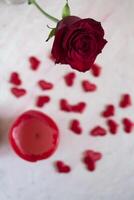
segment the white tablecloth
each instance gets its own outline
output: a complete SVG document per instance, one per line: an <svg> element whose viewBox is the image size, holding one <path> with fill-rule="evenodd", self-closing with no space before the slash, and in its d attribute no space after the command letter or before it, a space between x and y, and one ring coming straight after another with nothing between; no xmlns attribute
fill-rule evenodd
<svg viewBox="0 0 134 200"><path fill-rule="evenodd" d="M90 17L102 22L106 32L106 38L109 41L102 54L97 58L97 62L103 67L101 78L93 78L89 72L83 74L77 73L77 79L74 87L70 88L66 87L62 77L67 71L71 71L70 67L58 65L55 66L48 56L51 49L52 41L47 44L45 41L49 31L46 27L47 24L54 26L55 25L39 13L37 9L26 4L20 5L6 5L1 0L0 5L0 139L0 200L90 200L134 200L134 134L127 135L123 131L121 126L117 135L113 136L109 134L105 137L93 138L88 135L89 130L96 124L100 124L105 126L105 121L98 115L106 103L113 103L116 107L116 119L119 123L123 117L131 117L134 121L134 106L125 110L118 109L118 104L121 93L131 93L134 103L134 0L70 0L73 15L78 15L84 18ZM21 160L11 149L8 142L8 130L12 122L18 115L26 110L35 108L35 99L38 94L49 94L51 97L51 103L45 106L42 111L52 116L59 126L61 135L60 144L58 150L50 159L35 163L31 163ZM82 153L85 149L91 149L102 152L103 156L102 160L98 162L96 171L92 173L86 171L85 167L80 160ZM59 99L64 97L68 98L71 103L75 103L81 100L88 102L88 107L83 115L77 114L70 114L59 111ZM21 75L23 82L23 87L28 90L28 94L18 100L10 93L9 75L13 71L18 71ZM64 4L64 0L43 0L39 3L53 15L60 17L61 9ZM53 166L53 161L60 159L72 165L72 172L67 175L56 173ZM98 91L91 94L85 94L82 90L80 84L80 80L87 78L98 85ZM69 120L77 117L81 121L83 128L83 135L77 136L68 130ZM40 79L51 81L55 84L54 90L47 92L41 92L35 83ZM35 55L42 61L41 68L36 72L30 70L28 60L29 55Z"/></svg>

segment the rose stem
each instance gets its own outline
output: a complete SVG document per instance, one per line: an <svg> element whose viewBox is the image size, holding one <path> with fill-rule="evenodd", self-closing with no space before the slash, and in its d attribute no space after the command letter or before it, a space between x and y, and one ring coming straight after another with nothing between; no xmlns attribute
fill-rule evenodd
<svg viewBox="0 0 134 200"><path fill-rule="evenodd" d="M53 21L57 23L58 22L60 21L56 18L50 15L40 7L38 3L37 4L36 0L28 0L29 5L30 4L34 4L37 8L39 10L48 18Z"/></svg>

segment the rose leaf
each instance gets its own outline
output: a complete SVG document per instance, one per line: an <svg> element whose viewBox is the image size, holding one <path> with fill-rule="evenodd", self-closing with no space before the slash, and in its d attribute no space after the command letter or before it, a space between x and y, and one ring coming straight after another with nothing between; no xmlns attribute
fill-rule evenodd
<svg viewBox="0 0 134 200"><path fill-rule="evenodd" d="M62 18L64 18L71 15L70 6L69 8L68 0L67 1L62 11Z"/></svg>
<svg viewBox="0 0 134 200"><path fill-rule="evenodd" d="M54 36L56 31L56 28L53 28L50 32L47 39L46 38L46 42Z"/></svg>

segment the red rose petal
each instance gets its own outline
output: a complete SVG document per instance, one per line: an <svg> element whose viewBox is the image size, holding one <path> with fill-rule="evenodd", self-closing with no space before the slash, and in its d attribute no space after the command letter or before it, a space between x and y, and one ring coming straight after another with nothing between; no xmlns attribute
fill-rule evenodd
<svg viewBox="0 0 134 200"><path fill-rule="evenodd" d="M119 106L122 108L126 108L132 105L132 103L131 96L128 94L123 94L120 101Z"/></svg>
<svg viewBox="0 0 134 200"><path fill-rule="evenodd" d="M60 102L60 108L62 111L71 112L72 109L70 105L69 105L67 100L65 99L61 99Z"/></svg>
<svg viewBox="0 0 134 200"><path fill-rule="evenodd" d="M70 130L79 135L80 134L82 133L82 129L80 125L80 122L77 120L75 119L71 121L70 126Z"/></svg>
<svg viewBox="0 0 134 200"><path fill-rule="evenodd" d="M134 127L134 124L131 119L127 118L125 118L122 120L123 126L123 128L126 133L131 133Z"/></svg>
<svg viewBox="0 0 134 200"><path fill-rule="evenodd" d="M48 96L38 96L36 103L37 108L38 107L42 107L47 103L50 101L50 97Z"/></svg>
<svg viewBox="0 0 134 200"><path fill-rule="evenodd" d="M84 102L80 102L75 105L72 105L71 108L73 112L79 113L83 113L86 107L86 103Z"/></svg>
<svg viewBox="0 0 134 200"><path fill-rule="evenodd" d="M105 128L104 130L104 128L100 126L98 126L94 127L90 132L90 135L95 136L105 136L107 133Z"/></svg>
<svg viewBox="0 0 134 200"><path fill-rule="evenodd" d="M18 73L16 72L12 72L10 78L9 82L15 85L17 85L17 86L22 84L22 82L20 78Z"/></svg>
<svg viewBox="0 0 134 200"><path fill-rule="evenodd" d="M96 162L102 158L102 154L100 152L96 152L92 150L87 150L84 152L84 156L83 161L86 166L86 168L90 171L94 171L96 167Z"/></svg>
<svg viewBox="0 0 134 200"><path fill-rule="evenodd" d="M55 164L56 168L59 173L69 173L71 171L71 167L70 166L65 164L63 161L56 161Z"/></svg>
<svg viewBox="0 0 134 200"><path fill-rule="evenodd" d="M114 105L110 105L112 104L108 105L107 105L105 109L101 114L102 116L106 118L112 116L114 116L115 113L115 109Z"/></svg>
<svg viewBox="0 0 134 200"><path fill-rule="evenodd" d="M118 130L119 126L119 124L115 121L111 119L108 119L110 120L106 120L108 121L106 122L110 133L112 134L116 134Z"/></svg>
<svg viewBox="0 0 134 200"><path fill-rule="evenodd" d="M101 75L101 71L102 69L99 65L95 64L93 64L91 70L90 70L93 76L95 77L99 77Z"/></svg>
<svg viewBox="0 0 134 200"><path fill-rule="evenodd" d="M86 92L93 92L97 90L97 86L89 81L87 80L83 80L82 83L83 90Z"/></svg>
<svg viewBox="0 0 134 200"><path fill-rule="evenodd" d="M74 84L74 79L76 78L76 74L73 72L69 73L67 73L64 77L64 78L66 85L70 87L71 86Z"/></svg>
<svg viewBox="0 0 134 200"><path fill-rule="evenodd" d="M25 93L27 93L25 89L13 87L12 89L11 87L11 92L14 96L18 98L23 96L27 94Z"/></svg>
<svg viewBox="0 0 134 200"><path fill-rule="evenodd" d="M53 84L44 80L39 80L38 83L39 87L43 90L51 90L53 88Z"/></svg>
<svg viewBox="0 0 134 200"><path fill-rule="evenodd" d="M32 70L37 70L39 67L41 62L40 61L37 57L33 56L29 57L30 66Z"/></svg>

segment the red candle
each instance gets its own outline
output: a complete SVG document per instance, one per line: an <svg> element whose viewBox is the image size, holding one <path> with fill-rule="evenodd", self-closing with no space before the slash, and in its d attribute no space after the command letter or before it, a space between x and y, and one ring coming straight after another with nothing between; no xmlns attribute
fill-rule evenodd
<svg viewBox="0 0 134 200"><path fill-rule="evenodd" d="M59 131L57 126L53 120L51 118L44 114L40 112L32 110L31 110L24 113L16 119L11 128L9 134L9 138L11 145L16 153L22 158L28 161L34 162L40 160L45 159L51 156L55 151L57 147L59 140Z"/></svg>

